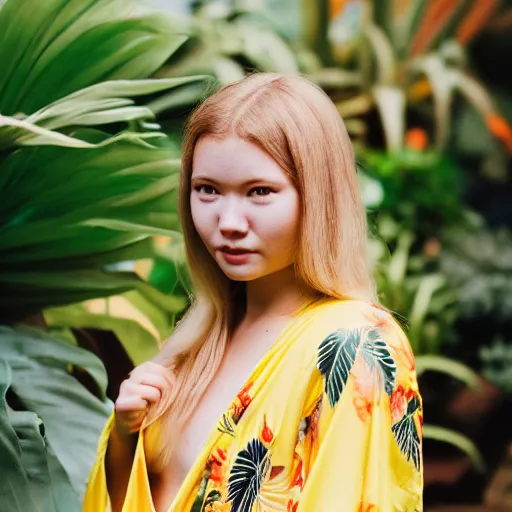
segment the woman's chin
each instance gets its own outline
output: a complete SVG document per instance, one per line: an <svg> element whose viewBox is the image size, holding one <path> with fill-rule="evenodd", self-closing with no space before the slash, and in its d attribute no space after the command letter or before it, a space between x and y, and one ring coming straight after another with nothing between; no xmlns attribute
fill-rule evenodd
<svg viewBox="0 0 512 512"><path fill-rule="evenodd" d="M221 269L228 278L234 281L251 281L257 279L261 277L261 273L256 270L253 266L247 265L232 266L232 265L221 264L219 265Z"/></svg>
<svg viewBox="0 0 512 512"><path fill-rule="evenodd" d="M258 279L259 275L253 272L239 270L233 271L231 269L227 269L223 268L224 273L230 280L243 282L248 281L252 281Z"/></svg>

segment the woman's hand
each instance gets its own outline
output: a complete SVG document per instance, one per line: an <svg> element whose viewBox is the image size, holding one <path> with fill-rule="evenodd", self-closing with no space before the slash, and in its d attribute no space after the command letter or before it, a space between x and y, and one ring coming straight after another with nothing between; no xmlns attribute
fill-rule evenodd
<svg viewBox="0 0 512 512"><path fill-rule="evenodd" d="M119 395L115 403L115 423L117 432L122 436L127 436L139 431L150 406L156 405L160 400L165 390L171 389L174 382L174 375L171 370L151 361L140 364L130 374L129 378L123 381L120 387Z"/></svg>

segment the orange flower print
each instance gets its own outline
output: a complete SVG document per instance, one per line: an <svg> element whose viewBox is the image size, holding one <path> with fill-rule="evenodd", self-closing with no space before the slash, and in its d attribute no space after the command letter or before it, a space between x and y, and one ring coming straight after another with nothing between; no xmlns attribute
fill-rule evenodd
<svg viewBox="0 0 512 512"><path fill-rule="evenodd" d="M295 501L291 499L288 501L287 508L287 512L296 512L298 507L298 502L293 502Z"/></svg>
<svg viewBox="0 0 512 512"><path fill-rule="evenodd" d="M407 399L406 394L402 385L399 385L392 395L390 401L390 405L393 425L402 419L406 411L407 405Z"/></svg>
<svg viewBox="0 0 512 512"><path fill-rule="evenodd" d="M254 383L250 382L237 394L237 397L240 401L241 404L244 409L248 407L252 400L248 393L253 384Z"/></svg>
<svg viewBox="0 0 512 512"><path fill-rule="evenodd" d="M366 504L362 501L361 500L358 510L358 512L379 512L379 509L377 505L371 504Z"/></svg>
<svg viewBox="0 0 512 512"><path fill-rule="evenodd" d="M357 413L362 422L366 422L371 415L373 407L373 403L364 397L360 397L356 396L353 400L353 403Z"/></svg>
<svg viewBox="0 0 512 512"><path fill-rule="evenodd" d="M357 359L353 367L354 383L354 391L353 404L356 410L357 414L361 421L366 422L371 415L377 396L378 398L380 381L376 378L376 374L371 369L364 361L363 359Z"/></svg>
<svg viewBox="0 0 512 512"><path fill-rule="evenodd" d="M365 313L364 316L374 328L381 330L391 327L392 319L389 313L377 307L373 307L370 313Z"/></svg>
<svg viewBox="0 0 512 512"><path fill-rule="evenodd" d="M233 414L232 412L233 421L237 424L240 419L248 406L249 406L252 400L251 396L249 395L249 391L253 384L252 382L248 382L237 395L232 405Z"/></svg>
<svg viewBox="0 0 512 512"><path fill-rule="evenodd" d="M223 484L225 477L225 463L227 460L227 455L225 450L218 448L209 456L208 463L210 467L210 479L217 484Z"/></svg>
<svg viewBox="0 0 512 512"><path fill-rule="evenodd" d="M262 430L261 437L263 441L267 444L271 443L274 437L274 435L270 428L268 426L266 422L266 418L264 418L264 426Z"/></svg>

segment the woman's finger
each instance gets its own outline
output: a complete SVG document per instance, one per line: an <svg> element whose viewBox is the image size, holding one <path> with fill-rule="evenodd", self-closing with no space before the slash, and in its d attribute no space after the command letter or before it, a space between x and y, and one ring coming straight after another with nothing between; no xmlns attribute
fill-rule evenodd
<svg viewBox="0 0 512 512"><path fill-rule="evenodd" d="M140 397L132 395L120 395L115 403L115 408L116 412L144 411L146 410L148 405L148 401Z"/></svg>
<svg viewBox="0 0 512 512"><path fill-rule="evenodd" d="M130 372L130 378L136 381L140 381L143 375L151 375L158 376L164 379L167 383L167 385L174 385L174 376L173 372L169 369L151 361L146 361L148 362L143 363Z"/></svg>
<svg viewBox="0 0 512 512"><path fill-rule="evenodd" d="M139 397L150 403L157 402L161 397L162 393L158 387L136 383L130 380L125 383L123 387L123 395L125 394L131 396Z"/></svg>
<svg viewBox="0 0 512 512"><path fill-rule="evenodd" d="M151 386L158 389L162 393L164 389L168 389L170 386L169 380L161 375L154 374L147 372L141 373L134 376L130 377L129 381L138 384L142 385Z"/></svg>

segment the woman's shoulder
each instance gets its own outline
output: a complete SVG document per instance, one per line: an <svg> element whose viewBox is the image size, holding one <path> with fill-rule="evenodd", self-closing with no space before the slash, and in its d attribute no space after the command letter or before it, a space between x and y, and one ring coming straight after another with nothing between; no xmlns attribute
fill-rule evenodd
<svg viewBox="0 0 512 512"><path fill-rule="evenodd" d="M406 360L409 369L414 369L414 359L408 338L403 328L390 311L377 304L362 300L333 300L321 301L312 307L310 319L301 344L303 349L312 357L317 358L319 353L328 345L337 348L342 351L352 349L357 351L365 345L379 343L387 348L401 360Z"/></svg>
<svg viewBox="0 0 512 512"><path fill-rule="evenodd" d="M357 299L349 299L345 300L337 299L325 299L312 306L312 312L313 322L319 325L324 324L325 326L348 329L363 327L370 327L379 328L392 326L395 329L402 330L400 326L389 310L378 304L368 301Z"/></svg>

